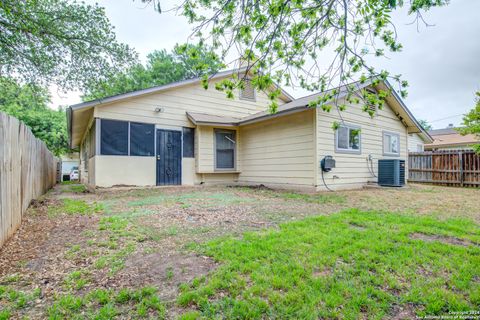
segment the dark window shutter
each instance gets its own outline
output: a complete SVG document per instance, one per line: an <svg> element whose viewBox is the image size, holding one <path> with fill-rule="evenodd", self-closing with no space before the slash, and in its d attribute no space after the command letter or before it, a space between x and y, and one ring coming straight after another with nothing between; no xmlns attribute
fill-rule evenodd
<svg viewBox="0 0 480 320"><path fill-rule="evenodd" d="M154 156L154 136L155 126L152 124L137 123L131 122L130 125L130 156Z"/></svg>
<svg viewBox="0 0 480 320"><path fill-rule="evenodd" d="M128 122L102 119L101 122L101 155L128 155Z"/></svg>
<svg viewBox="0 0 480 320"><path fill-rule="evenodd" d="M195 129L193 128L184 127L183 130L183 157L188 158L193 158L195 157L194 152L194 143Z"/></svg>

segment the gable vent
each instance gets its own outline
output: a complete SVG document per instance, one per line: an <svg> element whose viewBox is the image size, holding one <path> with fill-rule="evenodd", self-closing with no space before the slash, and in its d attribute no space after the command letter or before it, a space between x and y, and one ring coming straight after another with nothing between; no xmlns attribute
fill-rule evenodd
<svg viewBox="0 0 480 320"><path fill-rule="evenodd" d="M240 99L246 100L255 101L256 97L255 96L255 90L252 84L251 83L250 79L245 79L244 82L244 88L240 90Z"/></svg>
<svg viewBox="0 0 480 320"><path fill-rule="evenodd" d="M374 88L368 87L364 89L366 90L366 91L371 94L377 94L377 92ZM369 105L368 108L368 110L376 113L377 111L377 109L375 105Z"/></svg>

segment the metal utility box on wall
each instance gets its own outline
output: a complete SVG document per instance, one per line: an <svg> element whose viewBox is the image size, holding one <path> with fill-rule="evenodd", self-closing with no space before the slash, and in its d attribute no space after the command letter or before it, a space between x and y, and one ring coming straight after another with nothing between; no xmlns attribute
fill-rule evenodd
<svg viewBox="0 0 480 320"><path fill-rule="evenodd" d="M382 186L387 186L400 187L405 185L405 160L393 159L382 159L378 161L378 184Z"/></svg>

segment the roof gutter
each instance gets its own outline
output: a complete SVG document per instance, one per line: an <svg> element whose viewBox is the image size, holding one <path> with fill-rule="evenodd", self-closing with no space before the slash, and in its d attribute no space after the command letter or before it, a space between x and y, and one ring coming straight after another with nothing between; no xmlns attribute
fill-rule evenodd
<svg viewBox="0 0 480 320"><path fill-rule="evenodd" d="M284 111L280 111L276 113L268 114L263 115L256 118L245 120L238 123L239 126L251 124L275 118L303 111L310 109L306 106L298 106Z"/></svg>
<svg viewBox="0 0 480 320"><path fill-rule="evenodd" d="M72 149L72 133L73 135L72 129L73 125L72 121L73 121L72 111L72 107L67 107L66 112L67 124L68 140L68 144L70 149Z"/></svg>

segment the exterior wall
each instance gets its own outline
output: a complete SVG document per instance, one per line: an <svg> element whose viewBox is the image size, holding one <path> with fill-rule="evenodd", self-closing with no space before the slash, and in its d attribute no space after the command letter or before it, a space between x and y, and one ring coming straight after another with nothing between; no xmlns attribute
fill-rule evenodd
<svg viewBox="0 0 480 320"><path fill-rule="evenodd" d="M182 127L195 127L187 118L186 112L193 112L238 117L242 117L266 110L269 104L268 96L262 92L256 92L256 101L242 100L238 99L238 94L234 100L227 99L225 94L214 89L213 82L207 91L198 84L187 86L145 96L122 101L106 105L95 107L93 117L98 118L157 124L157 128L181 130ZM216 173L214 166L214 127L207 127L199 126L195 131L195 158L182 158L182 185L190 185L204 183L231 183L237 180L239 174L233 173ZM118 157L106 156L97 157L95 178L95 184L102 187L121 184L130 185L156 185L156 165L150 165L144 168L135 168L140 165L135 157L123 156ZM136 177L125 177L127 173L117 177L113 177L115 171L109 168L108 161L113 166L117 165L128 166L128 172L142 172ZM88 170L84 169L83 182L88 184ZM163 112L157 113L154 109L163 107ZM237 131L237 141L240 136ZM145 170L150 170L148 176ZM284 102L278 101L281 106ZM111 158L105 161L105 157Z"/></svg>
<svg viewBox="0 0 480 320"><path fill-rule="evenodd" d="M217 183L221 184L234 183L238 178L240 152L239 147L241 143L241 135L238 129L230 127L226 128L207 126L198 126L196 130L196 141L195 139L196 147L195 153L196 161L196 178L195 176L196 183L207 184L212 184ZM214 130L216 129L226 129L236 131L236 149L235 170L215 170L215 145Z"/></svg>
<svg viewBox="0 0 480 320"><path fill-rule="evenodd" d="M407 138L408 140L408 152L416 152L423 151L424 146L424 142L420 137L419 135L414 133L415 134L409 134ZM418 147L420 145L422 146L422 150L419 150Z"/></svg>
<svg viewBox="0 0 480 320"><path fill-rule="evenodd" d="M317 175L317 190L326 190L323 184L320 167L320 160L327 155L331 155L336 161L336 167L329 172L324 174L324 178L327 185L332 189L349 189L360 188L368 182L378 180L369 171L367 158L370 154L373 159L373 168L376 176L378 172L378 159L390 159L395 158L407 160L407 129L387 105L381 110L372 119L367 113L362 111L360 106L349 105L347 102L348 109L340 114L346 123L359 126L361 130L361 154L356 154L335 152L335 133L332 127L333 121L340 121L340 117L336 111L328 113L318 109L316 111L317 157L316 165ZM383 155L383 131L398 133L400 137L400 156L391 156Z"/></svg>
<svg viewBox="0 0 480 320"><path fill-rule="evenodd" d="M261 184L279 187L304 188L313 188L315 184L315 176L314 172L315 154L314 125L315 110L310 110L280 117L274 119L240 127L241 142L239 148L239 168L241 172L237 181L241 184Z"/></svg>
<svg viewBox="0 0 480 320"><path fill-rule="evenodd" d="M156 161L155 157L120 156L104 156L98 155L94 157L95 165L94 164L95 178L95 186L102 187L108 187L124 185L131 186L156 186Z"/></svg>
<svg viewBox="0 0 480 320"><path fill-rule="evenodd" d="M96 149L95 140L95 128L93 116L89 121L88 128L85 133L80 146L79 159L80 157L79 166L80 182L84 184L91 186L95 184L92 181L94 175L94 167L90 167L90 161L95 155L95 147Z"/></svg>

